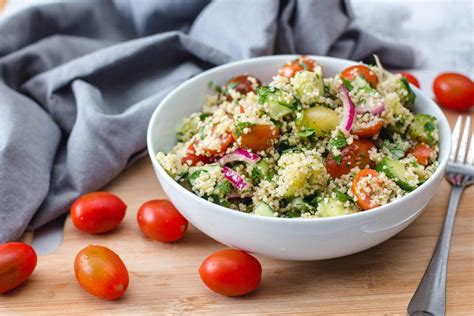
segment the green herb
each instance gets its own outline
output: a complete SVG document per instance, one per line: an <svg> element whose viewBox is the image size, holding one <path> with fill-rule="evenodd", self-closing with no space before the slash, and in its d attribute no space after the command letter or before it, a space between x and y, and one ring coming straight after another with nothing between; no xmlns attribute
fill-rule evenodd
<svg viewBox="0 0 474 316"><path fill-rule="evenodd" d="M297 132L298 136L303 137L307 137L311 136L315 134L315 129L311 128L305 128L301 131Z"/></svg>
<svg viewBox="0 0 474 316"><path fill-rule="evenodd" d="M330 140L329 145L332 147L338 148L339 149L344 147L348 145L347 141L345 137L342 133L338 133L335 137Z"/></svg>
<svg viewBox="0 0 474 316"><path fill-rule="evenodd" d="M346 79L341 77L342 82L345 87L348 91L352 91L353 87L350 81Z"/></svg>
<svg viewBox="0 0 474 316"><path fill-rule="evenodd" d="M429 132L431 132L435 130L436 126L433 122L426 122L424 126L425 130Z"/></svg>
<svg viewBox="0 0 474 316"><path fill-rule="evenodd" d="M199 131L198 131L200 139L203 140L205 139L205 126L201 126L199 129Z"/></svg>
<svg viewBox="0 0 474 316"><path fill-rule="evenodd" d="M406 122L404 118L401 118L395 123L396 127L401 128L404 126L405 126L405 122Z"/></svg>
<svg viewBox="0 0 474 316"><path fill-rule="evenodd" d="M213 114L211 113L201 113L199 116L199 120L202 121L204 121L206 118L211 116Z"/></svg>
<svg viewBox="0 0 474 316"><path fill-rule="evenodd" d="M216 186L216 190L224 195L229 193L231 189L231 185L229 181L228 180L224 180L224 181L220 183Z"/></svg>
<svg viewBox="0 0 474 316"><path fill-rule="evenodd" d="M251 177L253 183L256 184L260 183L260 182L264 177L264 176L260 170L259 169L259 168L254 167L251 172L250 178Z"/></svg>
<svg viewBox="0 0 474 316"><path fill-rule="evenodd" d="M289 211L284 214L289 218L294 218L301 217L301 211L293 210Z"/></svg>
<svg viewBox="0 0 474 316"><path fill-rule="evenodd" d="M333 158L339 166L340 163L341 165L342 160L342 156L340 155L335 155Z"/></svg>
<svg viewBox="0 0 474 316"><path fill-rule="evenodd" d="M243 132L245 128L250 127L255 125L254 123L248 122L236 122L234 125L236 132L236 136L239 137Z"/></svg>
<svg viewBox="0 0 474 316"><path fill-rule="evenodd" d="M350 196L345 193L342 192L336 189L332 192L334 192L337 199L342 202L345 202L349 200L352 200Z"/></svg>
<svg viewBox="0 0 474 316"><path fill-rule="evenodd" d="M391 158L397 160L404 157L405 155L405 149L400 145L402 144L392 143L388 140L384 140L382 147L387 149L391 155Z"/></svg>
<svg viewBox="0 0 474 316"><path fill-rule="evenodd" d="M204 169L200 169L198 170L197 170L193 172L188 175L188 178L190 182L194 182L201 174L202 173L206 173L209 171Z"/></svg>
<svg viewBox="0 0 474 316"><path fill-rule="evenodd" d="M267 101L268 96L280 90L274 87L264 86L262 86L257 88L258 103L263 104Z"/></svg>

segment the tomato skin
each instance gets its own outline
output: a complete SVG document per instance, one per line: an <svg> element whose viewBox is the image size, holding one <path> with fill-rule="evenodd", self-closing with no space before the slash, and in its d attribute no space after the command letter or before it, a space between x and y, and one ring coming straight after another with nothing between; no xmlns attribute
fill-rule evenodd
<svg viewBox="0 0 474 316"><path fill-rule="evenodd" d="M372 203L370 195L364 192L365 194L365 199L362 199L360 193L357 188L357 186L358 182L362 180L365 176L371 175L375 178L379 177L379 173L375 170L371 169L362 169L362 170L358 172L356 176L354 177L352 185L352 191L355 197L356 197L356 201L363 210L367 210L379 206L378 203Z"/></svg>
<svg viewBox="0 0 474 316"><path fill-rule="evenodd" d="M125 215L127 206L120 198L113 194L108 192L91 192L81 196L71 205L71 217L74 224L79 230L90 233L97 234L108 232L117 227L122 221Z"/></svg>
<svg viewBox="0 0 474 316"><path fill-rule="evenodd" d="M298 58L290 62L286 63L283 67L279 69L279 75L284 77L291 78L295 76L297 72L303 71L304 70L311 71L315 70L316 62L307 56L303 55Z"/></svg>
<svg viewBox="0 0 474 316"><path fill-rule="evenodd" d="M383 126L383 122L379 121L373 124L361 129L353 130L352 129L351 134L358 136L360 138L370 138L380 133L381 130Z"/></svg>
<svg viewBox="0 0 474 316"><path fill-rule="evenodd" d="M222 295L229 296L238 296L243 295L255 290L260 285L262 269L258 260L249 254L243 251L231 249L226 249L215 252L204 260L199 269L199 273L202 280L211 290Z"/></svg>
<svg viewBox="0 0 474 316"><path fill-rule="evenodd" d="M328 172L333 178L339 178L344 175L350 172L351 169L357 166L362 169L367 167L373 168L375 164L370 160L369 156L369 152L371 148L375 147L374 141L369 140L354 140L353 143L345 147L341 151L341 163L338 164L331 153L327 156L325 165Z"/></svg>
<svg viewBox="0 0 474 316"><path fill-rule="evenodd" d="M378 80L376 75L369 67L362 65L356 65L348 67L341 72L340 76L345 79L351 81L356 77L360 76L364 78L371 86L375 88L378 84Z"/></svg>
<svg viewBox="0 0 474 316"><path fill-rule="evenodd" d="M255 77L245 74L243 74L232 78L226 83L225 88L226 88L231 84L235 84L235 85L234 89L241 94L244 95L254 90L252 83L248 78L249 77L255 78L256 81L259 86L261 85L261 81Z"/></svg>
<svg viewBox="0 0 474 316"><path fill-rule="evenodd" d="M400 74L408 80L408 82L412 84L418 88L420 88L420 84L417 78L412 74L408 72L401 72Z"/></svg>
<svg viewBox="0 0 474 316"><path fill-rule="evenodd" d="M447 108L460 111L466 111L474 106L474 83L467 77L461 74L455 73L443 73L436 77L433 83L433 89L437 102L441 105Z"/></svg>
<svg viewBox="0 0 474 316"><path fill-rule="evenodd" d="M0 245L0 295L14 289L27 280L35 269L37 262L37 257L36 253L32 247L24 243L18 242L11 242Z"/></svg>
<svg viewBox="0 0 474 316"><path fill-rule="evenodd" d="M268 149L272 144L274 140L278 137L279 133L279 129L273 125L265 124L260 124L258 125L254 125L249 127L250 131L248 133L240 135L240 143L242 147L250 148L253 151L260 151Z"/></svg>
<svg viewBox="0 0 474 316"><path fill-rule="evenodd" d="M424 166L428 165L430 156L431 156L432 150L429 146L424 143L419 143L412 147L408 150L406 154L412 154L416 159L418 163Z"/></svg>
<svg viewBox="0 0 474 316"><path fill-rule="evenodd" d="M108 248L100 246L90 245L79 252L76 256L74 263L74 269L76 278L80 285L89 293L98 297L109 300L113 300L123 296L128 288L129 280L128 270L123 262L117 254Z"/></svg>
<svg viewBox="0 0 474 316"><path fill-rule="evenodd" d="M166 200L152 200L144 203L139 209L137 215L137 221L142 231L145 235L153 240L157 240L163 242L173 242L182 238L187 230L188 222L178 211L170 201Z"/></svg>

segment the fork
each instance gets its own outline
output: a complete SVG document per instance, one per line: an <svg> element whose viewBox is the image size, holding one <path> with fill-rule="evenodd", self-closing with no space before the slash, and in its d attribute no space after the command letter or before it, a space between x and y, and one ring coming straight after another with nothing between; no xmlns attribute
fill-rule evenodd
<svg viewBox="0 0 474 316"><path fill-rule="evenodd" d="M427 315L445 315L446 291L446 283L447 265L449 252L450 242L458 204L464 188L474 183L474 132L471 136L469 144L468 143L470 128L470 116L466 117L463 131L461 139L459 141L463 116L459 115L452 133L452 139L451 150L445 176L447 180L452 186L448 209L442 230L432 257L427 269L417 289L408 306L408 313L410 316Z"/></svg>

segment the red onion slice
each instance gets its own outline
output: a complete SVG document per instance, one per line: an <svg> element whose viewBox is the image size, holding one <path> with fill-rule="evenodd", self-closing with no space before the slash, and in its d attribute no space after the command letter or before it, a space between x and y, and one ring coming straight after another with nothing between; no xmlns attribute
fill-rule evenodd
<svg viewBox="0 0 474 316"><path fill-rule="evenodd" d="M223 173L225 178L230 181L232 185L241 191L245 189L248 185L242 176L237 172L228 167L224 166L223 169Z"/></svg>
<svg viewBox="0 0 474 316"><path fill-rule="evenodd" d="M238 161L242 161L250 164L254 164L260 160L260 157L256 154L249 152L248 150L239 148L233 152L224 156L220 159L219 160L220 165L224 165L230 162Z"/></svg>
<svg viewBox="0 0 474 316"><path fill-rule="evenodd" d="M345 132L350 132L351 129L354 121L355 115L355 106L350 97L349 94L348 90L342 85L340 87L340 93L343 105L343 111L341 121L340 120L340 125Z"/></svg>
<svg viewBox="0 0 474 316"><path fill-rule="evenodd" d="M382 113L385 109L385 105L383 100L381 100L379 104L377 106L369 108L370 107L358 106L356 108L356 112L359 113L364 113L369 112L375 115L378 115Z"/></svg>

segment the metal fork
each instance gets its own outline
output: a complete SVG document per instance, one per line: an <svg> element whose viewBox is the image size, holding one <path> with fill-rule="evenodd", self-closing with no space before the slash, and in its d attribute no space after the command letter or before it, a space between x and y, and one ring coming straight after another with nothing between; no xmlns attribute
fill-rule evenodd
<svg viewBox="0 0 474 316"><path fill-rule="evenodd" d="M428 267L417 289L408 306L408 313L410 316L421 315L445 315L446 291L446 283L447 265L449 252L450 242L458 204L464 188L474 183L474 133L472 134L468 145L470 126L470 116L466 117L465 124L461 139L459 141L463 117L459 115L452 133L452 145L445 177L452 186L452 190L447 213L442 230L432 257Z"/></svg>

